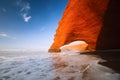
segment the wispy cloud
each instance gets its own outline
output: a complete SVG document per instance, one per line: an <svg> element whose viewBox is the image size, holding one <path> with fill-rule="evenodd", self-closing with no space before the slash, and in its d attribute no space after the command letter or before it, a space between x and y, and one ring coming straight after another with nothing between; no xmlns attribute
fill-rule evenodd
<svg viewBox="0 0 120 80"><path fill-rule="evenodd" d="M20 11L22 12L25 11L29 11L31 8L29 3L27 2L25 3L24 1L21 6L22 7Z"/></svg>
<svg viewBox="0 0 120 80"><path fill-rule="evenodd" d="M4 8L2 8L3 13L4 12L6 12L8 11Z"/></svg>
<svg viewBox="0 0 120 80"><path fill-rule="evenodd" d="M24 20L26 22L30 22L28 21L32 18L29 14L30 8L31 10L30 3L28 2L26 2L22 0L17 0L17 3L16 3L19 8L20 6L20 12L19 10L20 14Z"/></svg>
<svg viewBox="0 0 120 80"><path fill-rule="evenodd" d="M8 35L3 33L0 33L0 37L8 37Z"/></svg>
<svg viewBox="0 0 120 80"><path fill-rule="evenodd" d="M9 35L4 33L0 33L0 38L7 38L16 39L16 37L9 36Z"/></svg>

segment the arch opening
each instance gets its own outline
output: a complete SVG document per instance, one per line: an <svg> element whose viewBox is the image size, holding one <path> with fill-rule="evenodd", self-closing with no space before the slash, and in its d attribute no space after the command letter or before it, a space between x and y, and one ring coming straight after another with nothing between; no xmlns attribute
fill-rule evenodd
<svg viewBox="0 0 120 80"><path fill-rule="evenodd" d="M83 52L88 50L88 44L84 41L74 41L70 43L62 46L60 48L61 52L72 51L79 52Z"/></svg>

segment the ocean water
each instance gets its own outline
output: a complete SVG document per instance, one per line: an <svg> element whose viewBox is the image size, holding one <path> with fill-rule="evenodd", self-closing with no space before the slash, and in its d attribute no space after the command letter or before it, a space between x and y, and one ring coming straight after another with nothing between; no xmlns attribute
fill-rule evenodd
<svg viewBox="0 0 120 80"><path fill-rule="evenodd" d="M120 74L107 67L98 64L98 62L106 61L97 56L91 55L81 55L80 53L74 52L69 52L53 53L51 54L47 52L35 51L0 51L0 80L120 80Z"/></svg>

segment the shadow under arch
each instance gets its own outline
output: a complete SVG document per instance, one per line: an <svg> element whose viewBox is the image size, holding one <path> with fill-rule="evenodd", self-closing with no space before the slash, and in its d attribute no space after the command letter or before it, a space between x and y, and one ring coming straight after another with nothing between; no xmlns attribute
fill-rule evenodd
<svg viewBox="0 0 120 80"><path fill-rule="evenodd" d="M102 27L99 35L97 41L96 46L96 50L101 50L116 49L120 49L120 0L110 0L110 2L109 2L107 10L103 19L104 19L103 23L103 27Z"/></svg>

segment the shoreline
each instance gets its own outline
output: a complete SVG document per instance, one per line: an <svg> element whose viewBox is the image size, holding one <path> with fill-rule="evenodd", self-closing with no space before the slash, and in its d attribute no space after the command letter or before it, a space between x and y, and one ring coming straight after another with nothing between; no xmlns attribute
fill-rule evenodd
<svg viewBox="0 0 120 80"><path fill-rule="evenodd" d="M86 52L81 54L84 55L95 55L105 60L107 61L105 62L100 62L98 63L104 66L108 67L114 70L115 72L120 73L120 50L118 49L116 50L99 50L91 52Z"/></svg>

